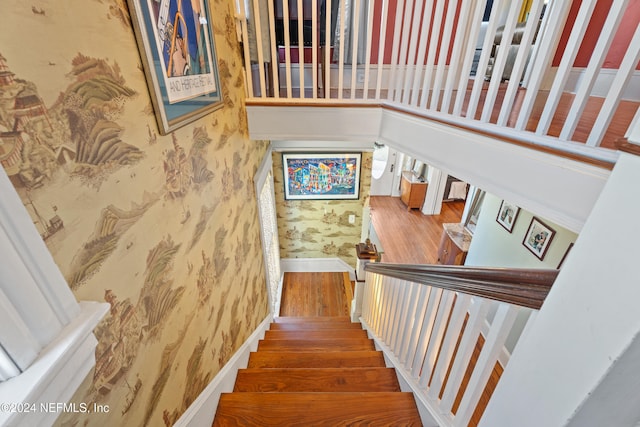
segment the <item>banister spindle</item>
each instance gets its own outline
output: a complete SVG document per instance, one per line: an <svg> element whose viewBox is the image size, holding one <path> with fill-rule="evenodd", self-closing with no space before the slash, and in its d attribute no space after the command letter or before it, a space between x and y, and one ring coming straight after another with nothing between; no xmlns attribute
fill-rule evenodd
<svg viewBox="0 0 640 427"><path fill-rule="evenodd" d="M621 0L612 4L602 30L583 76L580 80L575 96L560 135L560 140L569 140L572 136L582 115L598 77L603 63L608 53L612 42L617 33L618 28L628 4L628 0Z"/></svg>

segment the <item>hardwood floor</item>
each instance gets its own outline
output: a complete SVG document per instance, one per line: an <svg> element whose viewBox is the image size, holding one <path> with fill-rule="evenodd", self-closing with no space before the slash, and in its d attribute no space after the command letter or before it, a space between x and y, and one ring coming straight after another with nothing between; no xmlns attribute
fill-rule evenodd
<svg viewBox="0 0 640 427"><path fill-rule="evenodd" d="M437 260L437 251L441 237L443 223L449 223L460 222L465 203L462 201L444 202L440 215L424 215L417 209L408 211L398 197L372 196L370 202L372 224L383 248L382 262L395 263L424 264L434 264Z"/></svg>
<svg viewBox="0 0 640 427"><path fill-rule="evenodd" d="M306 273L288 272L284 274L283 289L280 312L280 316L348 316L350 302L345 291L345 285L351 286L347 273L346 280L342 272L316 273Z"/></svg>

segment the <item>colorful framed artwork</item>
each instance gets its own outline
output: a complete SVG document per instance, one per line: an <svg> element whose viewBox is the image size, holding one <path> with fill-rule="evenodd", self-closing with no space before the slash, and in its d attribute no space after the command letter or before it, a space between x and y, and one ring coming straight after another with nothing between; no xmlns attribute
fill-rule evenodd
<svg viewBox="0 0 640 427"><path fill-rule="evenodd" d="M318 154L306 153L300 154L284 153L283 158L285 200L334 199L358 199L360 187L361 153L324 153Z"/></svg>
<svg viewBox="0 0 640 427"><path fill-rule="evenodd" d="M520 210L520 208L504 200L503 200L497 215L496 220L501 226L511 233Z"/></svg>
<svg viewBox="0 0 640 427"><path fill-rule="evenodd" d="M555 234L554 230L535 217L533 217L523 240L523 245L537 257L542 261Z"/></svg>
<svg viewBox="0 0 640 427"><path fill-rule="evenodd" d="M222 106L222 99L216 53L210 16L209 2L204 0L128 0L134 29L160 133L166 134L199 118Z"/></svg>

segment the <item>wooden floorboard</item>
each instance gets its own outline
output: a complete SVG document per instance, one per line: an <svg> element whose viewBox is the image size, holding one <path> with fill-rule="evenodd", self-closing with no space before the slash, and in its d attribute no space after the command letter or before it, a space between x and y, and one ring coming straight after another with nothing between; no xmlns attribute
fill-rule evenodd
<svg viewBox="0 0 640 427"><path fill-rule="evenodd" d="M348 304L344 286L342 272L305 273L287 272L284 276L280 316L348 316Z"/></svg>
<svg viewBox="0 0 640 427"><path fill-rule="evenodd" d="M426 264L435 264L437 260L437 252L443 229L441 224L460 222L464 208L464 201L444 202L440 215L424 215L417 209L408 211L405 206L398 197L372 196L370 200L371 212L371 221L383 249L382 262L395 263Z"/></svg>

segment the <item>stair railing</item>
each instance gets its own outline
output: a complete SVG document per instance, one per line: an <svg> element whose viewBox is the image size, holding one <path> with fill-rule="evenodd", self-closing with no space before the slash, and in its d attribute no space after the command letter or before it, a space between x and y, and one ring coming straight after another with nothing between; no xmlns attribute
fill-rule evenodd
<svg viewBox="0 0 640 427"><path fill-rule="evenodd" d="M366 281L362 297L362 323L394 365L404 385L413 391L419 407L427 410L432 418L426 425L433 422L442 427L476 425L480 418L519 338L535 318L537 313L558 274L558 270L513 269L428 265L402 265L369 263L365 266Z"/></svg>
<svg viewBox="0 0 640 427"><path fill-rule="evenodd" d="M250 0L237 2L238 32L243 42L248 102L271 104L370 104L385 105L463 126L478 126L488 132L504 132L514 138L543 145L556 143L569 153L573 142L579 142L591 152L607 151L591 149L599 146L620 102L629 100L632 95L640 49L640 30L627 0L618 1L610 7L598 5L596 0L574 2L555 0L532 0L525 9L520 2L461 0L457 2L362 0L352 2L308 0ZM580 121L595 124L587 134L575 131ZM585 112L590 102L603 102L593 117ZM570 103L570 112L564 117L555 113L561 103ZM595 15L605 18L592 22ZM618 49L611 53L614 40ZM528 125L535 118L537 125Z"/></svg>

